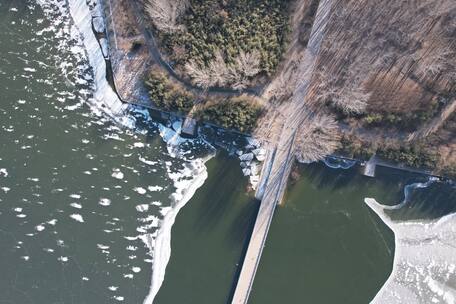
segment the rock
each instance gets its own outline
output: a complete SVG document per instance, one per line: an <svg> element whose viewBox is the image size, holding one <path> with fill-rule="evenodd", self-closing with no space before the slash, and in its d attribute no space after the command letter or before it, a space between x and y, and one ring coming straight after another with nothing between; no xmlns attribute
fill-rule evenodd
<svg viewBox="0 0 456 304"><path fill-rule="evenodd" d="M248 137L246 138L249 145L256 147L260 147L261 144L260 143L258 140L250 137Z"/></svg>
<svg viewBox="0 0 456 304"><path fill-rule="evenodd" d="M243 154L243 151L241 150L237 150L236 153L239 157L240 156Z"/></svg>
<svg viewBox="0 0 456 304"><path fill-rule="evenodd" d="M252 175L257 175L258 173L258 165L256 163L252 163L250 167Z"/></svg>
<svg viewBox="0 0 456 304"><path fill-rule="evenodd" d="M105 33L105 26L104 19L101 17L95 17L91 20L93 20L93 27L95 32L99 34Z"/></svg>
<svg viewBox="0 0 456 304"><path fill-rule="evenodd" d="M246 162L241 162L240 164L241 168L245 168L249 166L248 165Z"/></svg>
<svg viewBox="0 0 456 304"><path fill-rule="evenodd" d="M259 176L255 175L251 175L249 179L253 190L257 190L256 189L259 183Z"/></svg>
<svg viewBox="0 0 456 304"><path fill-rule="evenodd" d="M244 154L240 156L239 157L240 160L243 161L252 161L254 158L254 154L252 153L248 153Z"/></svg>
<svg viewBox="0 0 456 304"><path fill-rule="evenodd" d="M250 145L248 145L244 148L247 150L252 150L256 148L255 146L249 144Z"/></svg>
<svg viewBox="0 0 456 304"><path fill-rule="evenodd" d="M244 168L242 171L244 175L245 176L249 176L251 174L251 170L247 168Z"/></svg>
<svg viewBox="0 0 456 304"><path fill-rule="evenodd" d="M101 38L99 41L104 58L109 58L109 54L108 43L106 39L105 38Z"/></svg>
<svg viewBox="0 0 456 304"><path fill-rule="evenodd" d="M259 148L252 151L252 152L255 156L258 161L264 161L266 158L266 150L261 148Z"/></svg>

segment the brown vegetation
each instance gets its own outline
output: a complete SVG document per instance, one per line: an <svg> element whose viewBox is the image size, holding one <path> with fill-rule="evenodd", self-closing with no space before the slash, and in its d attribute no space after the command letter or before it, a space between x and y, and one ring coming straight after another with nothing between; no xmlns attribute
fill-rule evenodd
<svg viewBox="0 0 456 304"><path fill-rule="evenodd" d="M216 86L223 87L228 86L238 90L244 89L249 85L252 78L260 72L259 63L260 65L259 52L255 51L248 53L241 51L232 64L227 64L224 59L220 50L217 50L215 54L215 58L206 65L204 63L191 60L185 65L186 72L191 78L194 84L205 89Z"/></svg>
<svg viewBox="0 0 456 304"><path fill-rule="evenodd" d="M189 4L189 0L145 0L145 8L150 18L154 24L159 30L167 32L175 30L178 28L177 21L178 17L188 8Z"/></svg>
<svg viewBox="0 0 456 304"><path fill-rule="evenodd" d="M304 121L296 136L296 156L299 161L307 163L321 160L325 157L333 153L338 149L340 141L340 137L337 124L333 116L318 114L312 117L311 117Z"/></svg>

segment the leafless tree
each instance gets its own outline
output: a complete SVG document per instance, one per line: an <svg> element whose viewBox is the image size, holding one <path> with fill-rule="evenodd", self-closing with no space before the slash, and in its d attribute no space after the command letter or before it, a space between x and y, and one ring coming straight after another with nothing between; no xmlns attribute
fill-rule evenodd
<svg viewBox="0 0 456 304"><path fill-rule="evenodd" d="M236 58L234 63L234 67L238 73L246 77L252 77L256 75L260 72L260 55L258 51L254 49L251 53L246 53L242 50Z"/></svg>
<svg viewBox="0 0 456 304"><path fill-rule="evenodd" d="M350 71L345 77L337 76L325 70L319 72L318 78L320 83L317 90L317 98L320 103L327 103L333 105L334 107L347 114L360 114L365 112L371 94L364 91L361 81L354 71ZM338 77L341 78L339 83L345 83L342 85L338 84Z"/></svg>
<svg viewBox="0 0 456 304"><path fill-rule="evenodd" d="M205 88L217 85L222 87L227 86L240 90L245 89L250 83L251 78L260 72L260 65L259 54L256 50L250 53L241 52L235 59L233 64L227 64L221 51L217 50L213 59L207 66L201 63L197 63L193 61L188 62L185 67L186 71L193 81L195 85Z"/></svg>
<svg viewBox="0 0 456 304"><path fill-rule="evenodd" d="M177 18L188 8L189 4L189 0L145 0L145 7L146 11L154 24L158 29L167 32L175 30L178 28L177 23Z"/></svg>
<svg viewBox="0 0 456 304"><path fill-rule="evenodd" d="M443 72L449 68L452 72L453 70L451 66L452 59L456 57L456 52L453 50L454 46L448 45L444 45L444 47L437 47L427 51L422 57L416 58L418 62L417 67L417 72L424 77L430 76L434 77Z"/></svg>
<svg viewBox="0 0 456 304"><path fill-rule="evenodd" d="M185 69L188 75L191 77L194 84L204 89L208 89L209 87L213 86L213 79L209 72L207 68L203 67L202 64L195 62L197 61L191 60L185 65Z"/></svg>
<svg viewBox="0 0 456 304"><path fill-rule="evenodd" d="M296 140L296 156L298 161L306 163L314 162L320 160L336 151L340 143L340 136L337 124L333 116L322 114L318 114L312 117L311 117L304 122L297 134L298 138Z"/></svg>

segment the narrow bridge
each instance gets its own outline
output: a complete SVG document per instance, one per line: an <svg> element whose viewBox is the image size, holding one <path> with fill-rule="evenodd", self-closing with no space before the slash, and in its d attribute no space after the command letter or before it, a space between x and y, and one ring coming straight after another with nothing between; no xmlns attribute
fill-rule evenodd
<svg viewBox="0 0 456 304"><path fill-rule="evenodd" d="M264 164L259 187L261 193L257 198L261 199L261 203L247 250L233 297L232 304L246 304L248 300L258 266L272 220L276 206L282 201L294 159L295 147L295 138L297 134L297 130L308 123L314 115L311 109L315 107L312 100L311 94L308 94L309 88L317 63L317 58L329 18L333 0L320 0L309 41L301 62L297 69L299 80L290 101L284 103L275 110L279 113L281 124L280 132L276 132L278 136L273 142L277 144L269 148L268 157Z"/></svg>
<svg viewBox="0 0 456 304"><path fill-rule="evenodd" d="M242 304L247 303L248 297L253 284L254 278L259 262L276 206L281 200L284 194L293 159L293 152L294 131L292 136L288 138L284 145L276 147L274 151L268 154L268 159L265 163L272 160L272 166L269 172L263 172L262 177L266 185L262 200L248 247L232 302L234 304Z"/></svg>

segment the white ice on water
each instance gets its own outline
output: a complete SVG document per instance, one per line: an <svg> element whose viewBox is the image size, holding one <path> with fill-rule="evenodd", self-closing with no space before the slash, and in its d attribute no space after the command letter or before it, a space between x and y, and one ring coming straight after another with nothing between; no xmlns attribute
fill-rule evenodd
<svg viewBox="0 0 456 304"><path fill-rule="evenodd" d="M423 183L417 183L407 186L404 191L405 197L401 204L394 206L388 206L382 205L372 198L366 198L365 203L388 225L395 235L395 254L392 274L371 303L378 304L387 303L391 304L410 303L437 303L456 304L456 247L456 214L451 214L436 220L393 221L384 211L402 208L407 204L409 195L413 189L427 187L433 180Z"/></svg>
<svg viewBox="0 0 456 304"><path fill-rule="evenodd" d="M166 164L168 168L168 175L176 189L170 198L171 206L160 207L163 218L160 222L158 230L152 234L146 232L138 236L148 248L153 258L152 263L152 274L150 291L143 304L151 304L162 284L165 274L165 270L171 254L171 229L179 211L191 198L197 189L202 186L207 177L207 171L204 164L212 155L204 159L187 160L184 169L178 172L171 171L170 165ZM70 11L76 27L82 35L84 47L90 64L94 71L94 99L92 103L95 111L103 112L122 124L130 127L134 127L134 119L130 116L125 114L128 106L121 102L106 80L106 68L104 58L97 41L92 31L92 16L86 1L80 0L68 0ZM162 125L158 125L162 138L167 144L169 154L174 157L181 157L186 154L180 148L180 144L188 140L180 137L177 132ZM69 216L78 221L83 221L82 216L75 214ZM120 179L124 177L118 171L113 173L113 177ZM137 186L136 191L141 194L145 194L147 190ZM135 142L134 147L141 148L145 146L143 142ZM156 164L141 157L139 161L152 165ZM161 191L162 187L150 187L149 191ZM157 219L152 217L150 226L156 226ZM142 269L133 266L132 271L137 273ZM115 299L121 302L124 298L116 295ZM179 129L180 125L175 123L174 128ZM91 1L91 5L95 5L97 1ZM155 202L156 207L162 204Z"/></svg>

